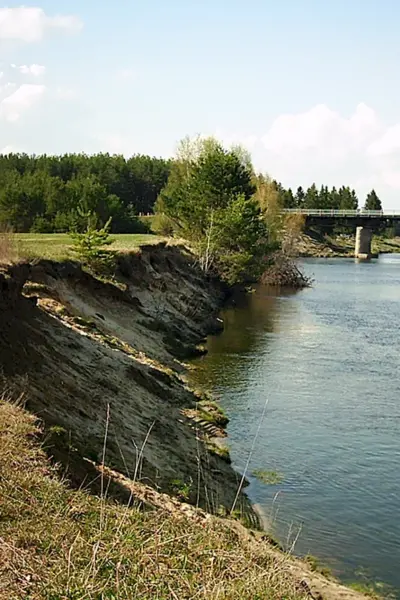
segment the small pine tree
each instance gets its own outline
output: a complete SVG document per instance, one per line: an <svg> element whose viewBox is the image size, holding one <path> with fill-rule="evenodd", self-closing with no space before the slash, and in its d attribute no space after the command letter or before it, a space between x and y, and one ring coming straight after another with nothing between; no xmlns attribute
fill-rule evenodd
<svg viewBox="0 0 400 600"><path fill-rule="evenodd" d="M72 251L80 262L92 271L99 274L110 275L115 267L115 254L103 248L112 244L109 232L112 220L111 216L102 228L97 228L97 217L90 212L86 214L87 220L87 226L84 232L71 231L70 233L73 243Z"/></svg>
<svg viewBox="0 0 400 600"><path fill-rule="evenodd" d="M367 210L382 210L382 204L380 199L377 195L374 189L367 195L367 196L364 208Z"/></svg>

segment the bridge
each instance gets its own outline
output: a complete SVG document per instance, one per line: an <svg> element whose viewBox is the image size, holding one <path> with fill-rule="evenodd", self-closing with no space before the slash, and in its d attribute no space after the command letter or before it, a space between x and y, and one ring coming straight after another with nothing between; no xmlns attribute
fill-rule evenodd
<svg viewBox="0 0 400 600"><path fill-rule="evenodd" d="M387 227L400 224L400 211L367 210L363 209L352 210L344 209L305 209L295 208L293 209L284 209L284 213L289 214L298 214L304 216L308 225L314 224L321 227L333 225L339 221L343 226L356 226L356 238L355 257L360 258L367 259L371 258L371 244L373 231L383 227Z"/></svg>
<svg viewBox="0 0 400 600"><path fill-rule="evenodd" d="M400 210L398 211L368 210L364 209L351 210L345 209L306 209L295 208L291 209L284 209L285 213L301 214L309 218L340 219L355 219L358 221L368 221L372 220L377 221L391 221L400 220Z"/></svg>

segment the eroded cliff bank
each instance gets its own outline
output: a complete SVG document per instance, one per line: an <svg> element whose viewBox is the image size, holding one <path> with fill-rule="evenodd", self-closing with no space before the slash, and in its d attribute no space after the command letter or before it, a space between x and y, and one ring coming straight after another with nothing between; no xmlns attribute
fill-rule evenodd
<svg viewBox="0 0 400 600"><path fill-rule="evenodd" d="M105 449L105 464L128 476L148 483L160 491L171 492L184 488L187 499L211 512L232 507L240 476L229 465L229 458L212 439L224 436L223 417L213 404L197 396L187 388L180 374L184 368L181 360L197 351L196 346L207 333L218 328L217 314L224 297L222 286L216 280L206 280L196 268L192 257L180 248L160 246L142 247L141 253L120 256L117 280L112 283L95 279L76 264L41 261L33 265L16 265L3 272L0 318L0 360L6 385L16 387L25 394L27 407L43 421L47 431L51 433L52 453L69 468L70 475L79 483L88 476L78 464L81 457L100 463ZM242 505L249 506L244 496Z"/></svg>

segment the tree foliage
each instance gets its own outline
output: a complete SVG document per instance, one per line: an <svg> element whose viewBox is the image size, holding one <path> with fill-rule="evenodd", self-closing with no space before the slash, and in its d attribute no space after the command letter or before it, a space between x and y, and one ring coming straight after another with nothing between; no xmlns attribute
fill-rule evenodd
<svg viewBox="0 0 400 600"><path fill-rule="evenodd" d="M126 159L122 156L71 154L60 156L30 156L23 154L10 154L6 156L0 156L0 224L11 226L15 231L26 232L67 232L71 227L83 230L87 223L82 215L90 212L97 216L100 225L104 225L111 216L111 227L113 232L137 232L141 226L137 218L137 214L152 212L157 196L166 183L170 168L170 161L139 155Z"/></svg>
<svg viewBox="0 0 400 600"><path fill-rule="evenodd" d="M275 185L280 197L282 208L289 208L317 209L350 210L357 210L359 206L359 201L356 192L348 186L341 186L338 190L334 185L331 189L327 186L323 185L318 189L314 182L306 191L300 185L294 195L290 188L286 189L279 183L275 181ZM382 203L373 189L368 195L364 207L371 210L382 210Z"/></svg>
<svg viewBox="0 0 400 600"><path fill-rule="evenodd" d="M283 188L268 176L263 174L259 174L254 177L255 191L254 197L261 210L265 222L267 226L269 237L269 241L271 245L279 243L284 222L282 210L283 206Z"/></svg>
<svg viewBox="0 0 400 600"><path fill-rule="evenodd" d="M111 216L102 227L97 228L97 217L89 211L85 214L81 214L82 219L85 218L87 223L85 231L81 232L71 232L71 236L73 243L72 250L79 261L81 263L97 274L111 274L114 267L115 261L114 254L104 248L112 243L110 236Z"/></svg>
<svg viewBox="0 0 400 600"><path fill-rule="evenodd" d="M198 194L220 204L226 202L226 197L242 192L248 200L257 184L250 154L240 146L233 147L227 152L220 154L220 144L215 139L187 138L181 142L175 161L147 156L137 155L127 159L122 156L103 154L89 156L84 154L68 154L61 156L29 156L25 154L11 154L0 157L0 226L11 226L16 232L63 232L75 228L85 229L86 221L80 215L89 211L97 216L99 225L104 225L111 216L111 232L126 233L138 231L144 226L138 221L138 213L152 213L155 203L165 185L181 194L185 185L197 185L197 192L191 188L192 199ZM279 183L269 180L270 187L274 184L281 207L289 208L354 209L359 206L356 192L348 187L332 188L323 185L318 189L314 183L306 190L299 186L295 192ZM365 206L380 211L381 203L373 189L368 196ZM200 217L197 209L192 216L195 221ZM178 210L184 212L185 203Z"/></svg>
<svg viewBox="0 0 400 600"><path fill-rule="evenodd" d="M367 195L364 208L367 210L382 210L382 204L374 189Z"/></svg>
<svg viewBox="0 0 400 600"><path fill-rule="evenodd" d="M236 148L227 150L213 138L204 140L198 138L193 141L185 139L179 147L176 160L173 164L168 182L157 203L157 210L165 214L172 221L177 232L193 244L198 254L201 268L206 272L216 270L229 284L258 278L261 273L268 240L267 229L261 208L254 196L256 189L252 167L247 155Z"/></svg>

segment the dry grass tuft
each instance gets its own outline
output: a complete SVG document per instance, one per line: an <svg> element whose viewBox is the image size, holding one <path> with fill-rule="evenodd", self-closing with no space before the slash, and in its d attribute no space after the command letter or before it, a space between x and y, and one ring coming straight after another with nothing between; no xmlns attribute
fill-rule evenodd
<svg viewBox="0 0 400 600"><path fill-rule="evenodd" d="M149 511L126 507L70 489L58 477L56 470L49 463L38 442L38 429L34 419L20 407L0 401L0 598L64 600L105 599L172 599L235 600L296 599L305 597L305 592L297 589L284 556L276 556L266 549L265 543L242 535L238 529L219 519L203 515L195 520L182 509L171 512L159 507Z"/></svg>
<svg viewBox="0 0 400 600"><path fill-rule="evenodd" d="M11 229L3 226L0 230L0 265L9 265L14 263L18 261L19 257L19 251L17 241L14 234Z"/></svg>

